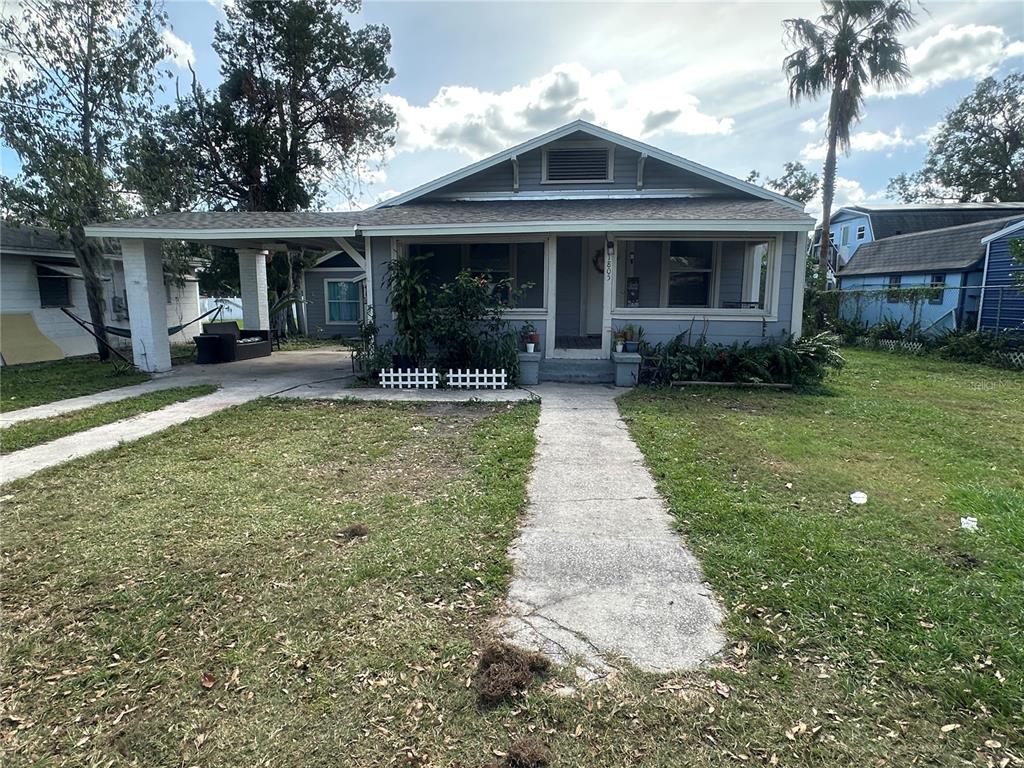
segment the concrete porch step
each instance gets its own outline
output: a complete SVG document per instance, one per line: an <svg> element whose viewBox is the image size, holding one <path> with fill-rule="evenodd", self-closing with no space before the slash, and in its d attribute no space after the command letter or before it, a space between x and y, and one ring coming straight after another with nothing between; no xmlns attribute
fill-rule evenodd
<svg viewBox="0 0 1024 768"><path fill-rule="evenodd" d="M541 361L539 369L539 380L544 382L581 383L613 383L615 379L615 372L613 363L609 360L551 359L546 358Z"/></svg>

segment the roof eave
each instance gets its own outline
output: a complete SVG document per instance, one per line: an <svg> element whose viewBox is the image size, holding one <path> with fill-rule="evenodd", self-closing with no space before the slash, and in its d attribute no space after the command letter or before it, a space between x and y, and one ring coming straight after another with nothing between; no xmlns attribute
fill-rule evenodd
<svg viewBox="0 0 1024 768"><path fill-rule="evenodd" d="M738 221L734 219L721 220L602 220L495 222L443 224L402 224L365 226L358 229L368 236L416 236L490 234L520 234L622 232L651 231L664 232L705 232L709 231L732 232L806 232L814 222L807 219Z"/></svg>
<svg viewBox="0 0 1024 768"><path fill-rule="evenodd" d="M997 232L991 234L981 239L981 244L986 245L995 240L1008 235L1012 234L1017 231L1024 231L1024 219L1021 220L1010 225Z"/></svg>
<svg viewBox="0 0 1024 768"><path fill-rule="evenodd" d="M347 227L288 227L276 228L272 227L250 228L169 228L91 225L85 227L85 234L91 237L129 239L223 240L244 239L261 239L265 240L348 237L355 236L357 229L354 225Z"/></svg>

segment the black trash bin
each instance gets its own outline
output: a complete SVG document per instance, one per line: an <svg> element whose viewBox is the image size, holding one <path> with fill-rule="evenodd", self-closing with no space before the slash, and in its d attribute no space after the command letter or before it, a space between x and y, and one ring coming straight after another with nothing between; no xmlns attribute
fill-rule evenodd
<svg viewBox="0 0 1024 768"><path fill-rule="evenodd" d="M194 337L196 348L196 360L197 364L213 364L223 362L222 355L222 346L220 336L211 334L201 334Z"/></svg>

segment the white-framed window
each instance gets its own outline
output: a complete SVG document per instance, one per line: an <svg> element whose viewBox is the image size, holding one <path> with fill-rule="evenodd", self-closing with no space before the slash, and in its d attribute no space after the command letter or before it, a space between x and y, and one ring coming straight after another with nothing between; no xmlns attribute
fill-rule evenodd
<svg viewBox="0 0 1024 768"><path fill-rule="evenodd" d="M545 146L542 150L542 183L549 184L565 183L570 184L595 183L607 183L613 181L614 149L612 145L601 142L575 142Z"/></svg>
<svg viewBox="0 0 1024 768"><path fill-rule="evenodd" d="M715 254L715 242L708 240L681 240L666 242L667 252L664 259L663 306L673 308L712 307L716 263Z"/></svg>
<svg viewBox="0 0 1024 768"><path fill-rule="evenodd" d="M36 265L36 272L39 295L40 308L60 308L73 306L70 277L56 270L50 269L42 265Z"/></svg>
<svg viewBox="0 0 1024 768"><path fill-rule="evenodd" d="M327 324L343 324L360 322L362 315L361 283L354 280L341 278L327 278L324 282L325 310L325 319Z"/></svg>
<svg viewBox="0 0 1024 768"><path fill-rule="evenodd" d="M856 230L856 240L861 241L865 239L866 235L866 225L859 225Z"/></svg>
<svg viewBox="0 0 1024 768"><path fill-rule="evenodd" d="M946 282L946 277L945 273L936 273L931 275L930 287L937 289L939 289L934 296L928 299L928 303L934 305L940 305L943 303L944 295L944 290Z"/></svg>
<svg viewBox="0 0 1024 768"><path fill-rule="evenodd" d="M845 225L841 228L840 245L845 246L849 244L849 226Z"/></svg>

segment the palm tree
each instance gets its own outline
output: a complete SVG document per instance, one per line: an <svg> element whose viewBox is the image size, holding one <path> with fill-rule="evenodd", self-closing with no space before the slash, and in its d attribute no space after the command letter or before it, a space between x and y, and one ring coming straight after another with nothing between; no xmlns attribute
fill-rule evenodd
<svg viewBox="0 0 1024 768"><path fill-rule="evenodd" d="M790 103L797 104L803 99L815 99L831 90L827 122L827 151L823 175L823 210L822 237L819 261L822 281L827 274L829 253L831 245L829 230L835 183L837 146L848 152L851 128L860 119L866 88L899 85L909 76L904 47L897 39L897 34L912 27L914 19L909 0L823 0L824 13L815 21L801 18L784 20L788 39L798 48L784 59L784 69L789 79Z"/></svg>

